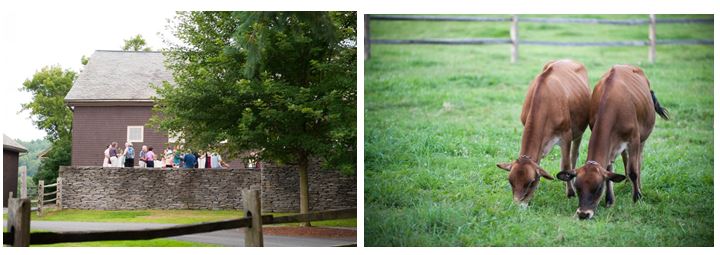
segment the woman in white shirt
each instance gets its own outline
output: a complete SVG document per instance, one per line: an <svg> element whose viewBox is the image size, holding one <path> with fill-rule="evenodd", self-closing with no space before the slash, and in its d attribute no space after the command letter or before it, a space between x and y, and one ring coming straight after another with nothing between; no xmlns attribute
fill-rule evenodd
<svg viewBox="0 0 720 255"><path fill-rule="evenodd" d="M108 145L105 151L104 152L103 167L109 167L111 166L110 161L110 157L109 152L111 145Z"/></svg>

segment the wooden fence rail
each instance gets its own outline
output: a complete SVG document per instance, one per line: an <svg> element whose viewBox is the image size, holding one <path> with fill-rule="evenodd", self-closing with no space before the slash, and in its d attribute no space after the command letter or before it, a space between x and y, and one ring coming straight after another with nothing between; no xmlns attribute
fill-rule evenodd
<svg viewBox="0 0 720 255"><path fill-rule="evenodd" d="M418 16L414 15L410 16L398 15L371 15L369 19L374 20L410 21L453 21L476 22L508 22L512 21L512 17L485 17L463 16ZM646 19L636 19L614 20L601 19L583 18L528 18L518 17L518 22L547 23L569 23L592 24L621 25L643 25L648 24L651 22ZM713 24L714 19L658 19L656 23L696 23Z"/></svg>
<svg viewBox="0 0 720 255"><path fill-rule="evenodd" d="M26 246L40 244L51 244L73 242L132 240L145 240L217 231L230 229L245 228L245 246L263 246L262 225L290 223L313 221L355 218L357 214L356 208L343 209L275 217L271 215L261 215L260 200L260 192L256 190L244 190L243 195L245 210L245 217L238 219L195 224L183 225L154 229L136 230L104 231L45 232L29 233L30 223L29 199L11 198L8 218L9 232L3 232L3 244L10 244L14 246ZM19 224L27 220L27 226ZM20 206L27 204L27 208ZM10 225L14 222L18 224Z"/></svg>
<svg viewBox="0 0 720 255"><path fill-rule="evenodd" d="M43 180L39 181L37 189L37 200L32 200L30 204L36 204L35 210L37 211L37 215L41 216L45 209L49 205L54 205L58 209L62 209L62 178L58 176L56 183L45 185ZM44 189L55 187L55 191L46 193ZM51 196L54 195L56 196L51 198L46 199L47 196Z"/></svg>
<svg viewBox="0 0 720 255"><path fill-rule="evenodd" d="M505 44L512 43L512 40L507 39L481 38L477 38L473 39L412 39L404 40L386 39L370 40L374 44L425 44L468 45L497 44ZM651 43L647 41L627 41L605 42L565 42L545 41L519 40L518 44L533 45L558 46L647 46ZM691 39L689 40L657 40L656 45L712 45L714 40Z"/></svg>
<svg viewBox="0 0 720 255"><path fill-rule="evenodd" d="M508 18L502 17L446 16L413 16L391 15L365 15L365 48L365 59L370 58L371 44L425 44L448 45L475 45L498 44L511 44L511 63L517 62L519 54L519 45L566 46L649 46L648 55L648 61L654 63L656 59L656 45L711 45L715 42L711 39L665 40L657 40L655 26L659 23L669 24L674 23L690 23L713 24L714 19L657 19L651 14L648 19L632 19L618 20L575 18L525 18L514 15ZM454 22L511 22L509 39L495 38L436 39L371 39L369 20L394 21L421 21ZM648 41L620 41L598 42L567 42L524 40L519 39L518 22L547 23L568 23L591 24L622 25L628 26L639 25L648 25Z"/></svg>

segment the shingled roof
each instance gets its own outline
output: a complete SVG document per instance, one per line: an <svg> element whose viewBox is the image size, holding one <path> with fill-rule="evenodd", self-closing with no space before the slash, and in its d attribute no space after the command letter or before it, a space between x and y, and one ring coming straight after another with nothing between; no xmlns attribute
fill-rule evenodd
<svg viewBox="0 0 720 255"><path fill-rule="evenodd" d="M23 152L27 152L27 149L23 146L4 134L3 135L3 149L22 153Z"/></svg>
<svg viewBox="0 0 720 255"><path fill-rule="evenodd" d="M164 67L164 57L161 52L127 51L119 51L97 50L92 55L65 98L66 102L71 105L79 103L106 102L152 102L151 97L157 95L155 90L149 84L161 85L164 80L172 83L172 73Z"/></svg>

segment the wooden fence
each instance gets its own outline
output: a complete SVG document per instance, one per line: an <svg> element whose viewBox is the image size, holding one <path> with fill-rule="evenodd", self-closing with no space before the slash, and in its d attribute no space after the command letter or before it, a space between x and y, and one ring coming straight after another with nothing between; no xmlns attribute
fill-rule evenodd
<svg viewBox="0 0 720 255"><path fill-rule="evenodd" d="M43 180L39 181L37 189L37 200L33 200L30 202L36 204L36 208L30 207L37 211L37 215L41 216L44 211L49 205L53 205L58 209L62 209L62 178L58 176L56 183L45 185ZM46 192L46 189L51 189L56 188L51 192ZM47 196L53 196L47 199L46 198Z"/></svg>
<svg viewBox="0 0 720 255"><path fill-rule="evenodd" d="M656 45L660 44L681 45L710 45L714 43L712 39L664 40L656 40L656 24L681 23L694 23L713 24L714 19L656 19L655 15L651 14L648 19L608 20L604 19L570 18L525 18L514 15L510 17L469 17L457 16L453 17L443 16L411 16L389 15L364 15L365 24L364 28L365 32L364 47L366 60L370 58L371 44L425 44L458 45L505 44L511 44L511 63L517 62L519 55L519 45L572 46L648 46L648 60L653 64L656 59ZM401 40L379 39L372 39L370 32L370 20L387 21L422 21L445 22L511 22L509 39L499 38L446 39L405 39ZM627 26L648 25L648 41L621 41L599 42L568 42L521 40L519 36L518 22L547 23L567 23L590 24L622 25Z"/></svg>
<svg viewBox="0 0 720 255"><path fill-rule="evenodd" d="M243 190L242 195L244 202L244 213L243 218L238 219L176 226L163 228L140 230L103 231L44 232L30 233L30 200L20 198L10 198L8 210L8 232L3 232L3 244L22 247L39 244L50 244L74 242L129 240L145 240L217 231L229 229L244 228L244 246L263 247L263 241L262 226L272 224L296 223L326 220L357 218L356 208L343 209L275 217L271 215L261 215L260 190ZM357 244L350 244L346 246L354 246Z"/></svg>
<svg viewBox="0 0 720 255"><path fill-rule="evenodd" d="M18 171L20 175L20 198L27 198L28 196L27 190L28 192L27 185L27 167L25 166L20 166L18 169Z"/></svg>

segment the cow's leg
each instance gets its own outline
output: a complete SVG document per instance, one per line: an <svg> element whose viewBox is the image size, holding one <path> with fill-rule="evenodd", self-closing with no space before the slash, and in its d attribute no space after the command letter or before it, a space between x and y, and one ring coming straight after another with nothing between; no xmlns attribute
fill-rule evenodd
<svg viewBox="0 0 720 255"><path fill-rule="evenodd" d="M605 202L605 206L607 207L611 207L614 203L615 198L613 186L613 182L610 180L606 180L606 187ZM614 172L614 161L615 160L611 161L607 168L608 172Z"/></svg>
<svg viewBox="0 0 720 255"><path fill-rule="evenodd" d="M561 163L560 170L570 172L573 168L573 163L571 156L571 152L572 136L569 131L567 134L563 135L560 145L561 149ZM566 194L568 198L575 196L575 192L574 188L572 184L572 180L566 182Z"/></svg>
<svg viewBox="0 0 720 255"><path fill-rule="evenodd" d="M637 172L638 172L638 181L637 179L638 186L638 190L639 192L642 188L642 182L640 176L641 171L643 162L643 158L644 142L642 142L640 143L639 152L639 156ZM640 194L642 198L642 193L640 193Z"/></svg>
<svg viewBox="0 0 720 255"><path fill-rule="evenodd" d="M629 171L629 161L628 150L626 149L627 150L623 150L621 154L622 155L624 170L626 175L628 175Z"/></svg>
<svg viewBox="0 0 720 255"><path fill-rule="evenodd" d="M631 181L633 186L633 201L637 202L642 196L640 188L640 168L641 154L642 150L640 142L632 142L629 146L628 151L629 149L629 166L628 177Z"/></svg>
<svg viewBox="0 0 720 255"><path fill-rule="evenodd" d="M580 136L574 139L572 143L571 152L571 160L572 168L575 169L577 162L579 154L579 148L581 143L582 137L582 135L580 135Z"/></svg>

